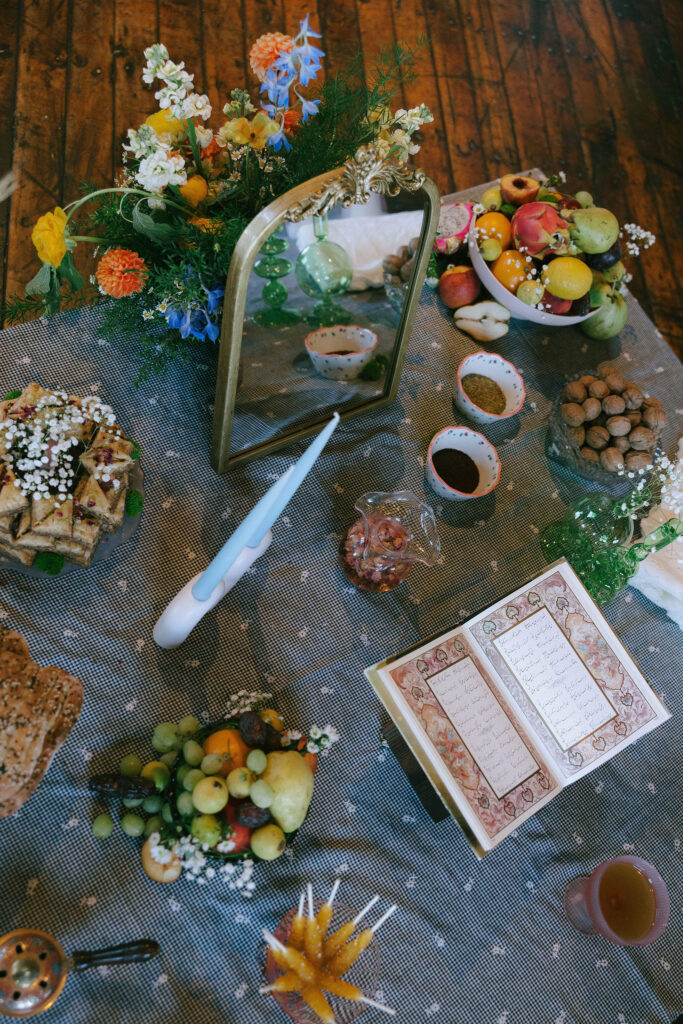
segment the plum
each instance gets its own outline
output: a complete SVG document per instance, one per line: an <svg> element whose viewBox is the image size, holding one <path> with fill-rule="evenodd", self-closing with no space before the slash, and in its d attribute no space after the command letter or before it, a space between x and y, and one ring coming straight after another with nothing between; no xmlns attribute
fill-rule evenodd
<svg viewBox="0 0 683 1024"><path fill-rule="evenodd" d="M620 260L623 256L621 241L617 238L613 245L607 251L593 254L586 254L586 262L592 269L599 270L603 270L608 268Z"/></svg>

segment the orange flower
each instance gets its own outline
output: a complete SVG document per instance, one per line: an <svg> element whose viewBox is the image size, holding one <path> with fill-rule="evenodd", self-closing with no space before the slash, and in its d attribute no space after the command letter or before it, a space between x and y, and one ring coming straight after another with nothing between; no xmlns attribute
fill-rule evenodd
<svg viewBox="0 0 683 1024"><path fill-rule="evenodd" d="M99 286L105 294L118 298L131 295L142 290L146 276L146 267L144 261L135 251L116 248L107 252L99 262L96 272L96 276Z"/></svg>
<svg viewBox="0 0 683 1024"><path fill-rule="evenodd" d="M284 129L287 134L293 134L299 123L301 118L301 112L296 109L288 109L284 114Z"/></svg>
<svg viewBox="0 0 683 1024"><path fill-rule="evenodd" d="M278 32L264 34L256 40L249 53L249 61L252 70L261 83L265 80L268 69L281 54L291 52L294 46L294 41L291 37Z"/></svg>
<svg viewBox="0 0 683 1024"><path fill-rule="evenodd" d="M221 148L215 137L213 137L208 147L202 148L200 154L201 160L210 159L222 152Z"/></svg>

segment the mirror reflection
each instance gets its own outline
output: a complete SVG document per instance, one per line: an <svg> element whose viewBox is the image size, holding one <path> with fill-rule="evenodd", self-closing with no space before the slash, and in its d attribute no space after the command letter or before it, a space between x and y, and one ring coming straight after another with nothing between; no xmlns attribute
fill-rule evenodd
<svg viewBox="0 0 683 1024"><path fill-rule="evenodd" d="M299 223L284 223L262 246L250 272L231 440L231 455L280 438L325 419L335 409L346 412L385 394L398 339L398 326L414 270L414 258L425 214L422 196L410 196L412 207L390 213L382 196L373 196L368 206L336 207L326 215L311 217Z"/></svg>

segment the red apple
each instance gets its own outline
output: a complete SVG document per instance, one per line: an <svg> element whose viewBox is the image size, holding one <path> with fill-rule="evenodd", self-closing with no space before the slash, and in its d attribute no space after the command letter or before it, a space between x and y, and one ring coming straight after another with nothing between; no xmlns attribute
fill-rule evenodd
<svg viewBox="0 0 683 1024"><path fill-rule="evenodd" d="M532 178L521 175L508 174L502 177L500 183L500 190L503 201L518 206L533 201L538 193L540 187L540 183Z"/></svg>
<svg viewBox="0 0 683 1024"><path fill-rule="evenodd" d="M473 268L466 265L450 267L441 275L438 286L438 295L447 307L454 309L473 303L479 295L481 284Z"/></svg>
<svg viewBox="0 0 683 1024"><path fill-rule="evenodd" d="M567 314L570 310L572 305L572 301L557 298L545 290L541 300L542 309L547 312L558 315Z"/></svg>
<svg viewBox="0 0 683 1024"><path fill-rule="evenodd" d="M252 830L248 827L237 822L236 817L236 808L231 801L225 807L222 813L222 817L231 827L232 833L228 838L228 842L234 844L229 852L234 854L241 853L249 849L250 843L250 838Z"/></svg>

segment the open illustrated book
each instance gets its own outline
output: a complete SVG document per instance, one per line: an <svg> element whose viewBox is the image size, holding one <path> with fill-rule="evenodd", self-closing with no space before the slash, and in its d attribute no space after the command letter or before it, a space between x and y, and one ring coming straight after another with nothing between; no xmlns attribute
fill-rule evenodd
<svg viewBox="0 0 683 1024"><path fill-rule="evenodd" d="M656 696L564 558L534 580L459 627L367 669L365 673L448 810L459 820L476 852L482 856L567 785L591 771L670 716Z"/></svg>

